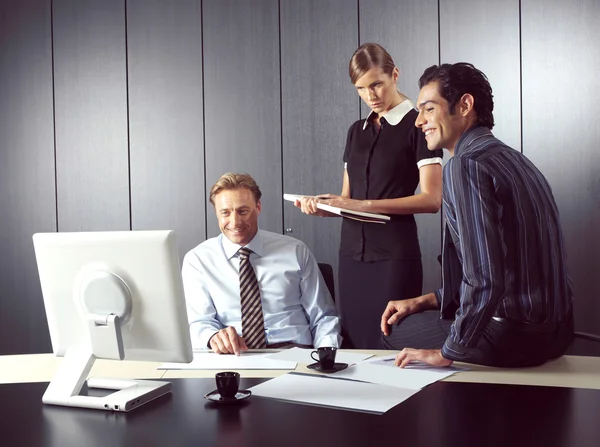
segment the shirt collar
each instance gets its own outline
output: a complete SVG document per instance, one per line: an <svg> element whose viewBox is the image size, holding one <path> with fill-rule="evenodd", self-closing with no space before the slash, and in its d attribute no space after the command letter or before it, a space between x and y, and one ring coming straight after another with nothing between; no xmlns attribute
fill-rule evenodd
<svg viewBox="0 0 600 447"><path fill-rule="evenodd" d="M238 252L243 246L232 242L226 237L221 233L219 237L221 238L221 242L225 255L228 260L235 256ZM263 239L261 234L261 230L260 229L254 237L248 244L244 245L257 255L262 257L263 249Z"/></svg>
<svg viewBox="0 0 600 447"><path fill-rule="evenodd" d="M405 100L390 110L384 113L381 117L385 119L386 122L393 126L397 125L404 117L410 110L415 109L414 103L409 99L405 99ZM363 126L364 131L375 117L375 112L371 111L365 120Z"/></svg>
<svg viewBox="0 0 600 447"><path fill-rule="evenodd" d="M468 129L462 134L457 143L454 152L455 156L461 153L469 150L474 142L479 139L483 137L493 137L493 134L489 128L484 126L479 126L477 125Z"/></svg>

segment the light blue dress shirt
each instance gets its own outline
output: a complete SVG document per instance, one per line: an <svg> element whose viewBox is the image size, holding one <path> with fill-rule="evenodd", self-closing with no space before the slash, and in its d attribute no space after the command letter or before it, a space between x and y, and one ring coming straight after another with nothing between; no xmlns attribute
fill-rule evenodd
<svg viewBox="0 0 600 447"><path fill-rule="evenodd" d="M267 344L290 342L318 347L325 346L339 347L341 342L340 323L334 304L314 257L305 244L297 239L274 233L260 230L247 246L252 252L250 258L259 284L266 332ZM221 235L205 241L187 253L183 261L182 272L192 344L195 349L206 349L210 338L218 331L232 325L241 336L242 331L239 281L239 258L238 251L241 247Z"/></svg>

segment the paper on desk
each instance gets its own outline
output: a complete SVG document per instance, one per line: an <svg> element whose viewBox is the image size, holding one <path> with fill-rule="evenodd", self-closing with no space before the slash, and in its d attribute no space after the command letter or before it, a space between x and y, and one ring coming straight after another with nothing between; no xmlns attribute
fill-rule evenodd
<svg viewBox="0 0 600 447"><path fill-rule="evenodd" d="M212 353L196 353L195 351L193 361L189 363L166 363L159 366L157 369L183 370L222 369L231 369L235 370L248 369L275 370L293 370L298 366L296 362L268 359L269 353L243 353L239 356L233 355L223 355Z"/></svg>
<svg viewBox="0 0 600 447"><path fill-rule="evenodd" d="M275 378L250 388L253 395L282 400L344 409L356 411L371 412L381 414L407 399L419 390L403 389L384 385L345 380L339 380L327 377L290 373Z"/></svg>
<svg viewBox="0 0 600 447"><path fill-rule="evenodd" d="M417 391L426 386L437 381L454 374L455 371L447 370L441 372L426 369L410 368L393 368L372 362L361 362L346 369L335 373L335 378L343 378L409 389Z"/></svg>
<svg viewBox="0 0 600 447"><path fill-rule="evenodd" d="M282 350L280 352L269 355L268 358L276 360L289 361L305 364L310 364L316 362L311 356L312 349L306 349L295 347L294 348ZM342 363L353 364L372 357L372 354L351 353L338 350L336 354L335 362Z"/></svg>
<svg viewBox="0 0 600 447"><path fill-rule="evenodd" d="M470 369L463 367L452 366L446 367L438 367L429 365L423 362L412 362L404 368L407 369L414 369L425 370L443 373L450 371L455 372L467 371ZM380 357L375 357L365 361L371 364L386 366L396 367L394 363L395 358L396 354Z"/></svg>

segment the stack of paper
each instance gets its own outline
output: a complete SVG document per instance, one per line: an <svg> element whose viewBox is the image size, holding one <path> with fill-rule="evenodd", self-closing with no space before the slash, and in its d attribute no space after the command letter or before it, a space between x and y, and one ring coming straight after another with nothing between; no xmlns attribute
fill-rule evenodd
<svg viewBox="0 0 600 447"><path fill-rule="evenodd" d="M415 394L419 390L404 389L376 384L331 378L327 376L308 375L295 373L290 373L249 388L254 395L286 401L303 403L349 410L369 412L381 414Z"/></svg>
<svg viewBox="0 0 600 447"><path fill-rule="evenodd" d="M419 390L432 383L454 374L454 371L446 370L441 372L426 369L390 367L367 362L362 362L344 370L335 373L335 377L361 381L391 386L406 389Z"/></svg>
<svg viewBox="0 0 600 447"><path fill-rule="evenodd" d="M308 375L293 373L273 379L251 388L254 395L301 403L326 406L349 410L382 413L407 399L426 386L451 375L460 370L459 368L435 368L422 364L418 364L403 368L394 367L395 354L387 357L363 361L328 376ZM296 351L295 356L303 353Z"/></svg>

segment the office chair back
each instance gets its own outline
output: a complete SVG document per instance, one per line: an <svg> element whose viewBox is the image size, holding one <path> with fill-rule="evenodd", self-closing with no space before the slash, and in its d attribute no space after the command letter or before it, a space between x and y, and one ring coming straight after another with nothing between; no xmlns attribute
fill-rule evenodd
<svg viewBox="0 0 600 447"><path fill-rule="evenodd" d="M335 290L334 273L333 268L330 264L324 263L318 263L319 268L326 284L333 300L335 303Z"/></svg>

